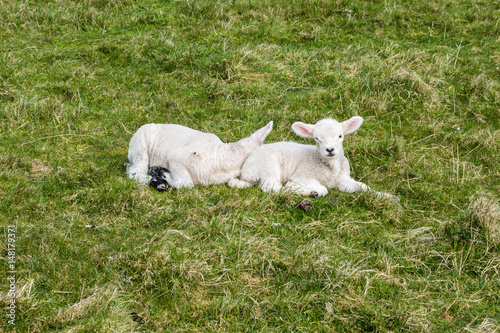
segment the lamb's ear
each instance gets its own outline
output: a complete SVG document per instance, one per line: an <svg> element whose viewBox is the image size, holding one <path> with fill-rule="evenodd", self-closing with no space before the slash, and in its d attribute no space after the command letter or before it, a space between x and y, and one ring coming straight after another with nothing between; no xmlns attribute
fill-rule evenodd
<svg viewBox="0 0 500 333"><path fill-rule="evenodd" d="M295 122L292 126L292 130L298 135L302 137L308 138L312 138L313 136L313 132L315 125L306 124L301 122Z"/></svg>
<svg viewBox="0 0 500 333"><path fill-rule="evenodd" d="M264 142L265 139L271 131L273 127L273 121L270 121L267 125L262 128L258 130L250 136L250 139L257 144L260 145Z"/></svg>
<svg viewBox="0 0 500 333"><path fill-rule="evenodd" d="M360 127L363 122L363 118L358 116L355 116L341 123L342 127L344 131L344 134L349 134L355 131Z"/></svg>

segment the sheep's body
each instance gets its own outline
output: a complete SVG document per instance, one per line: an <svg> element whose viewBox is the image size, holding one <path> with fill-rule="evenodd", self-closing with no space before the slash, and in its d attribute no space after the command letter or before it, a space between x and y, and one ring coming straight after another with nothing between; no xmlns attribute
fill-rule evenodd
<svg viewBox="0 0 500 333"><path fill-rule="evenodd" d="M320 158L315 146L299 144L292 142L281 142L277 143L267 144L260 147L251 154L243 165L240 179L232 180L228 185L236 187L243 188L258 184L264 192L276 192L282 189L305 195L314 194L324 197L328 192L328 188L338 188L346 192L354 192L362 189L365 185L350 178L350 169L348 160L343 156L339 157L334 163L328 163Z"/></svg>
<svg viewBox="0 0 500 333"><path fill-rule="evenodd" d="M148 124L141 127L133 136L130 142L128 156L130 163L126 170L129 177L145 184L151 179L148 173L149 167L153 166L164 167L169 171L165 175L166 182L174 188L191 187L197 184L203 185L224 183L239 175L241 167L248 155L261 145L273 127L271 122L251 136L234 143L223 143L216 135L199 131L179 125L171 124Z"/></svg>
<svg viewBox="0 0 500 333"><path fill-rule="evenodd" d="M305 145L292 142L282 142L263 145L257 149L251 154L243 165L240 177L229 182L231 187L245 188L257 184L266 192L273 191L287 190L304 195L316 195L323 196L328 193L328 188L336 188L345 192L354 192L362 190L369 190L368 186L351 178L349 163L343 152L342 142L345 134L351 133L358 129L363 121L362 117L354 117L347 121L340 123L332 119L326 119L319 122L315 125L309 125L301 123L295 123L292 127L297 134L306 137L316 138L317 146ZM376 192L382 195L386 194Z"/></svg>

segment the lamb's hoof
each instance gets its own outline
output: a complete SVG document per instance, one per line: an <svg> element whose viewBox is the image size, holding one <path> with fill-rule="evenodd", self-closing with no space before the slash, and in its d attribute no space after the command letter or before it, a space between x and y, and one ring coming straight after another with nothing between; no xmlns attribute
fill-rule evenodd
<svg viewBox="0 0 500 333"><path fill-rule="evenodd" d="M168 170L162 167L151 167L150 169L150 173L151 179L149 183L149 186L159 191L164 191L168 189L169 185L165 178L165 173L169 172L168 171Z"/></svg>
<svg viewBox="0 0 500 333"><path fill-rule="evenodd" d="M312 191L309 195L310 198L315 198L319 196L319 193L315 191L313 193Z"/></svg>
<svg viewBox="0 0 500 333"><path fill-rule="evenodd" d="M304 211L308 211L312 209L313 208L312 203L308 200L303 200L297 204L296 205L295 207Z"/></svg>

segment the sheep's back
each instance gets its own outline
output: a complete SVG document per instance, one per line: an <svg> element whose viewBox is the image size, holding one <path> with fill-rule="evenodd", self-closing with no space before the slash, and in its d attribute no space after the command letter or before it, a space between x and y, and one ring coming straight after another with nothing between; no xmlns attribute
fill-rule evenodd
<svg viewBox="0 0 500 333"><path fill-rule="evenodd" d="M180 125L172 124L149 124L143 126L148 147L151 165L157 165L162 166L167 159L167 155L172 152L179 149L196 151L197 150L204 151L212 149L216 146L221 144L223 142L215 135L210 133L206 133Z"/></svg>

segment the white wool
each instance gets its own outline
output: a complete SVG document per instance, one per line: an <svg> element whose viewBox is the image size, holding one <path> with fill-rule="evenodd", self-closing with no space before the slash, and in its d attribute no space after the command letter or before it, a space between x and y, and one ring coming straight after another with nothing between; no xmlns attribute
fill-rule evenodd
<svg viewBox="0 0 500 333"><path fill-rule="evenodd" d="M325 196L328 192L328 188L336 188L345 192L353 192L370 189L366 184L356 181L350 177L350 165L344 154L342 143L346 134L356 131L362 124L364 118L354 117L341 123L329 118L321 120L314 125L297 122L292 125L294 132L303 137L314 138L317 146L300 144L292 142L281 142L263 145L254 151L248 158L244 164L239 179L233 179L227 184L232 187L245 188L257 184L266 192L273 191L288 190L300 194ZM386 194L376 192L382 195Z"/></svg>
<svg viewBox="0 0 500 333"><path fill-rule="evenodd" d="M174 188L191 187L197 184L207 185L224 183L238 176L242 166L248 155L261 145L271 130L273 125L272 121L250 136L235 143L223 143L216 135L202 132L181 125L169 124L148 124L141 127L133 136L129 145L128 157L130 163L127 169L128 176L144 184L148 183L150 179L148 173L149 167L156 166L163 167L169 170L166 176L167 183Z"/></svg>

